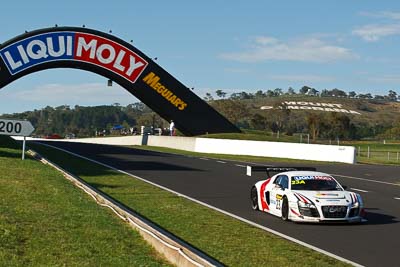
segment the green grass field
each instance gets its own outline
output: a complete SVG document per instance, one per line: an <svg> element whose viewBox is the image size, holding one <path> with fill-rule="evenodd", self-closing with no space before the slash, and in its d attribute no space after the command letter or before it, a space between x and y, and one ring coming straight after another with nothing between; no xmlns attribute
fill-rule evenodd
<svg viewBox="0 0 400 267"><path fill-rule="evenodd" d="M175 235L196 247L228 266L348 266L344 263L273 235L265 231L242 222L168 192L126 175L121 174L104 167L72 156L54 149L33 144L32 148L64 168L77 175L91 185L104 193L154 222Z"/></svg>
<svg viewBox="0 0 400 267"><path fill-rule="evenodd" d="M0 137L0 266L170 266L167 262L163 259L142 239L140 235L114 215L107 209L99 207L91 198L68 182L60 173L49 167L28 157L25 161L20 160L21 150L9 138Z"/></svg>

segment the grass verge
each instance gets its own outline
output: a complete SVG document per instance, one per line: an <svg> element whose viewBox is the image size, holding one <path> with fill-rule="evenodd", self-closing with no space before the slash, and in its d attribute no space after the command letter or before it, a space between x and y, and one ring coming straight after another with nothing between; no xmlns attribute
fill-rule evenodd
<svg viewBox="0 0 400 267"><path fill-rule="evenodd" d="M38 145L32 144L32 148L72 173L79 176L88 183L133 210L152 221L228 266L347 266L346 264L314 251L283 239L257 228L210 209L126 175L120 174L107 168L54 149Z"/></svg>
<svg viewBox="0 0 400 267"><path fill-rule="evenodd" d="M98 206L92 199L69 183L60 173L32 159L21 160L21 149L7 138L0 137L0 266L169 266L165 260L159 257L153 249L142 239L140 235L116 217L109 211Z"/></svg>

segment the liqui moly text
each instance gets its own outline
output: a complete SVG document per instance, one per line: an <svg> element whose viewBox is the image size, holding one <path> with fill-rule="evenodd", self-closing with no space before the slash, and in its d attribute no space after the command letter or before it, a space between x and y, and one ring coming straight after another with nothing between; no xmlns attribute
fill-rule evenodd
<svg viewBox="0 0 400 267"><path fill-rule="evenodd" d="M0 50L0 56L5 63L10 73L14 75L33 66L51 61L63 61L68 60L85 62L102 67L111 71L134 83L149 63L129 49L111 40L96 35L79 32L55 32L36 35L14 43Z"/></svg>

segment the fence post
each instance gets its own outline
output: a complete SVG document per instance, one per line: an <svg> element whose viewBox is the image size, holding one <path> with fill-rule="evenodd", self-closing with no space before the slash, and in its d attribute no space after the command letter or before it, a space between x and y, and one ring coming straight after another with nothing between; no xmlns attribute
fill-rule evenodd
<svg viewBox="0 0 400 267"><path fill-rule="evenodd" d="M399 160L399 152L397 152L397 163Z"/></svg>
<svg viewBox="0 0 400 267"><path fill-rule="evenodd" d="M367 151L367 157L369 160L370 156L370 146L368 146Z"/></svg>
<svg viewBox="0 0 400 267"><path fill-rule="evenodd" d="M358 150L358 156L361 157L361 147L359 145Z"/></svg>
<svg viewBox="0 0 400 267"><path fill-rule="evenodd" d="M388 161L390 161L390 152L388 150Z"/></svg>

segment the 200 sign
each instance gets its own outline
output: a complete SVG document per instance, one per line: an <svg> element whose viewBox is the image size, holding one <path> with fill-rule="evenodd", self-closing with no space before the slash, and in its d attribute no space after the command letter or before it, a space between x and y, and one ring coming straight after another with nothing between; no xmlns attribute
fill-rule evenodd
<svg viewBox="0 0 400 267"><path fill-rule="evenodd" d="M8 122L0 121L0 133L14 133L18 134L21 133L22 129L22 126L20 122Z"/></svg>

